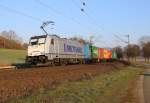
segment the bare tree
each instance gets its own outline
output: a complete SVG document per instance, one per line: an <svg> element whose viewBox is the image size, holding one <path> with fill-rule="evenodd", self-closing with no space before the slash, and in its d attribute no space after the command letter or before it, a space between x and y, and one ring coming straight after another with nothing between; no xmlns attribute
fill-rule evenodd
<svg viewBox="0 0 150 103"><path fill-rule="evenodd" d="M131 57L133 61L134 58L136 62L137 55L138 57L140 54L140 47L138 45L134 44L131 44L126 47L125 48L125 52L128 59L129 61Z"/></svg>
<svg viewBox="0 0 150 103"><path fill-rule="evenodd" d="M150 42L150 36L144 36L140 38L139 41L139 42L142 47L145 43Z"/></svg>
<svg viewBox="0 0 150 103"><path fill-rule="evenodd" d="M4 31L0 32L0 47L2 48L17 49L23 49L23 42L21 41L23 41L21 37L19 37L15 31L11 30L9 31Z"/></svg>
<svg viewBox="0 0 150 103"><path fill-rule="evenodd" d="M144 43L142 49L144 59L145 57L145 62L148 61L149 63L150 55L150 42L146 42L148 43Z"/></svg>
<svg viewBox="0 0 150 103"><path fill-rule="evenodd" d="M88 42L81 37L73 37L69 39L78 41L83 44L88 43Z"/></svg>
<svg viewBox="0 0 150 103"><path fill-rule="evenodd" d="M142 49L142 54L145 59L145 61L149 61L150 55L149 57L150 53L149 55L150 51L150 36L144 36L140 38L139 41L140 45Z"/></svg>
<svg viewBox="0 0 150 103"><path fill-rule="evenodd" d="M12 40L18 43L22 43L22 38L18 36L16 32L12 30L8 31L3 31L0 33L2 37L3 37L9 40Z"/></svg>
<svg viewBox="0 0 150 103"><path fill-rule="evenodd" d="M1 36L7 38L8 40L9 36L7 31L2 31L0 34Z"/></svg>

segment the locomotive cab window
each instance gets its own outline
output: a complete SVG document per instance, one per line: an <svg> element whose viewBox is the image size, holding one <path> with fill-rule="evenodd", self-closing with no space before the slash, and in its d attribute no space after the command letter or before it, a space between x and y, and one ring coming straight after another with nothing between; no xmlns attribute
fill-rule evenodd
<svg viewBox="0 0 150 103"><path fill-rule="evenodd" d="M38 43L39 44L44 44L45 42L45 38L39 38Z"/></svg>
<svg viewBox="0 0 150 103"><path fill-rule="evenodd" d="M38 43L38 39L31 39L30 41L30 45L37 45Z"/></svg>
<svg viewBox="0 0 150 103"><path fill-rule="evenodd" d="M45 44L45 38L34 38L36 39L31 39L30 41L30 45L34 45Z"/></svg>
<svg viewBox="0 0 150 103"><path fill-rule="evenodd" d="M51 44L54 45L54 39L51 39Z"/></svg>

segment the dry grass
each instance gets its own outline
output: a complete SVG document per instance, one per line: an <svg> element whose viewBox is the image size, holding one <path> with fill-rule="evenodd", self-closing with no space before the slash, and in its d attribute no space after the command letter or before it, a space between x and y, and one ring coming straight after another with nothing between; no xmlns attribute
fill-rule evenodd
<svg viewBox="0 0 150 103"><path fill-rule="evenodd" d="M8 49L0 49L0 65L9 65L15 63L21 63L25 62L26 50L22 50Z"/></svg>
<svg viewBox="0 0 150 103"><path fill-rule="evenodd" d="M60 86L52 90L48 90L48 91L44 88L40 88L38 94L36 95L31 96L16 100L15 100L9 103L122 103L122 98L127 95L128 85L130 82L131 81L137 77L137 75L141 70L136 68L130 67L128 68L117 71L114 71L110 73L106 74L103 74L99 76L97 76L88 80L84 80L80 81L72 82L60 85Z"/></svg>

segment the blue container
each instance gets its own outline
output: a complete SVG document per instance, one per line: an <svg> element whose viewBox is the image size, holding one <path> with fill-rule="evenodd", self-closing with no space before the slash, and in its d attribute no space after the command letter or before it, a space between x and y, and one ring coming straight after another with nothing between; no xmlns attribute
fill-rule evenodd
<svg viewBox="0 0 150 103"><path fill-rule="evenodd" d="M86 59L90 59L91 55L91 53L90 50L91 52L89 44L84 44L84 58Z"/></svg>

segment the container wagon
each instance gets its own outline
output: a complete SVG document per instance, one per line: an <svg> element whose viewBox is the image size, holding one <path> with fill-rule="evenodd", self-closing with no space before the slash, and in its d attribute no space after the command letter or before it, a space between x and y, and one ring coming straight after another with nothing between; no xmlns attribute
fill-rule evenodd
<svg viewBox="0 0 150 103"><path fill-rule="evenodd" d="M99 48L95 46L91 46L91 54L92 62L98 62L99 54Z"/></svg>
<svg viewBox="0 0 150 103"><path fill-rule="evenodd" d="M87 43L80 43L79 41L67 39L65 38L61 38L56 35L42 35L40 36L35 36L30 38L30 40L28 48L28 53L26 58L26 62L30 64L34 64L35 65L39 63L47 63L51 65L53 65L57 64L57 65L77 63L90 63L94 62L95 63L103 61L109 61L112 59L117 59L117 55L116 52L108 49L101 48L91 45Z"/></svg>
<svg viewBox="0 0 150 103"><path fill-rule="evenodd" d="M91 49L90 45L86 43L85 45L84 43L84 59L85 63L91 63L92 59L91 54Z"/></svg>

